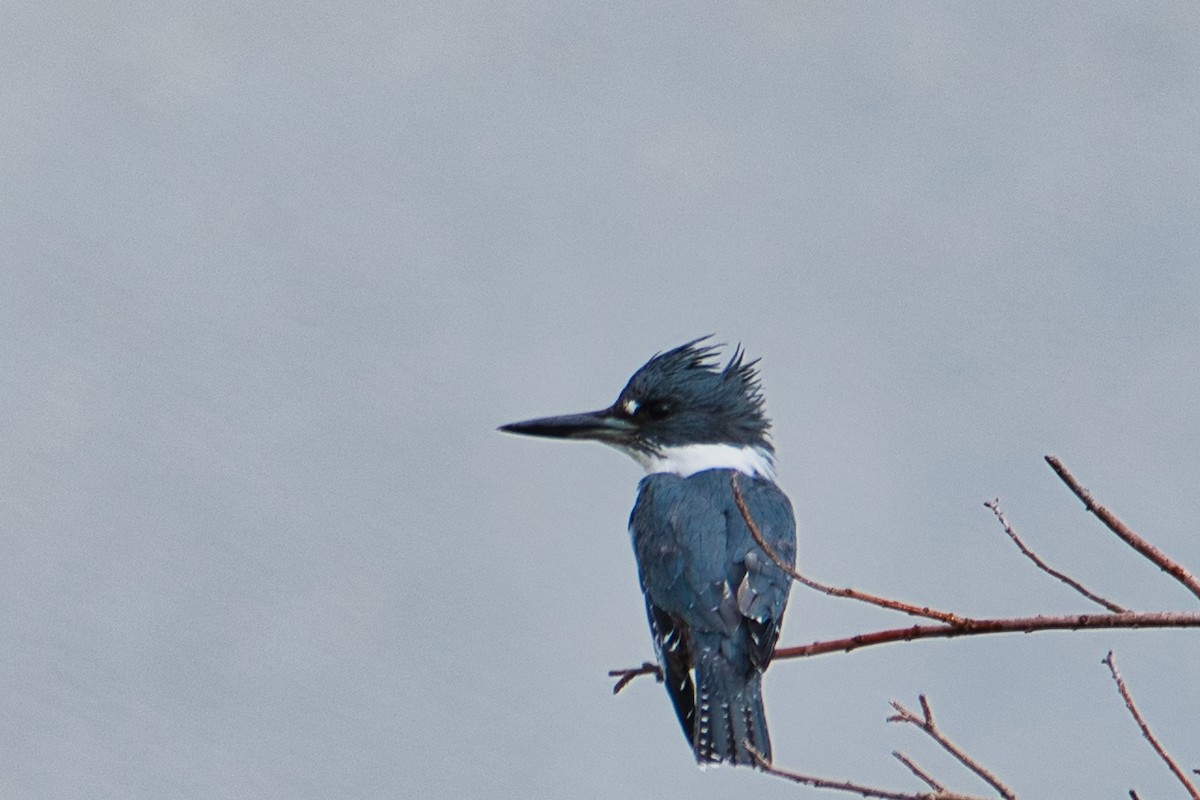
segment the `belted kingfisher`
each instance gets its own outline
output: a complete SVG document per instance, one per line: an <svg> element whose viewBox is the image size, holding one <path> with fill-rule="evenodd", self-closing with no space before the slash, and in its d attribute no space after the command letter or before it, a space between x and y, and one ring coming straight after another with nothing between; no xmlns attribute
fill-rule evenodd
<svg viewBox="0 0 1200 800"><path fill-rule="evenodd" d="M734 500L731 481L737 473L742 497L765 542L790 566L797 550L792 504L775 483L774 454L755 361L746 362L740 345L723 369L716 360L717 346L705 345L706 336L655 356L635 372L612 406L595 412L535 419L502 426L501 431L534 436L601 441L627 453L646 469L629 524L650 626L667 690L698 764L755 764L747 745L769 762L771 750L761 694L761 676L773 656L792 579L755 543Z"/></svg>

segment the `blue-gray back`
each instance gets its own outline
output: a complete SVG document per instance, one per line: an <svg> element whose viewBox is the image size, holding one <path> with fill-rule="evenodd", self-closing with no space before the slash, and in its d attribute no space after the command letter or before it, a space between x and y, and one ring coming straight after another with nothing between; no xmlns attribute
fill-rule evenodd
<svg viewBox="0 0 1200 800"><path fill-rule="evenodd" d="M703 640L713 633L731 663L748 671L766 669L777 638L791 580L755 543L734 500L731 484L732 470L715 468L685 478L668 473L652 474L641 480L638 499L630 519L630 530L653 627L655 611L682 623L690 639ZM787 564L795 564L796 534L792 506L781 490L767 478L737 474L739 489L763 538Z"/></svg>

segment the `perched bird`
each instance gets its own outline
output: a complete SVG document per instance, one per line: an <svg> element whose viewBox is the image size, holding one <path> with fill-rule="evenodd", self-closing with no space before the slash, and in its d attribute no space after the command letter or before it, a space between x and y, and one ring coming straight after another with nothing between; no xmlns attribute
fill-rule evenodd
<svg viewBox="0 0 1200 800"><path fill-rule="evenodd" d="M650 626L666 687L698 764L755 764L750 747L770 762L771 750L761 694L761 676L772 658L792 580L755 542L734 499L732 480L736 474L742 498L765 541L785 563L794 564L796 548L795 520L790 502L774 481L774 455L755 361L746 362L740 346L723 368L717 360L717 349L703 337L657 355L636 371L613 405L600 411L530 420L502 426L499 430L533 436L601 441L627 453L646 469L629 524Z"/></svg>

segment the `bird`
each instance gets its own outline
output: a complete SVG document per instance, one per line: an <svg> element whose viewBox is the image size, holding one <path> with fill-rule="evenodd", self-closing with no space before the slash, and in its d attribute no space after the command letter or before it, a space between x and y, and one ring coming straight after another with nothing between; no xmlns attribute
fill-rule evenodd
<svg viewBox="0 0 1200 800"><path fill-rule="evenodd" d="M645 469L628 525L661 677L696 762L702 767L722 764L760 766L773 760L762 695L762 675L770 663L778 639L792 578L754 539L735 499L733 480L761 536L781 563L795 569L796 525L792 504L776 482L775 457L756 359L748 361L740 344L723 367L711 334L657 354L636 370L611 406L598 411L533 419L500 426L501 431L529 436L602 442L628 454Z"/></svg>

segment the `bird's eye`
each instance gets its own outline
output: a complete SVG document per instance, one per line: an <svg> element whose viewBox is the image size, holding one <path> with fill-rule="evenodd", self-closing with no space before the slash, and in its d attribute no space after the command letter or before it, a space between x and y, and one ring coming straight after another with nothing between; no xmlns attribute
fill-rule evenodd
<svg viewBox="0 0 1200 800"><path fill-rule="evenodd" d="M662 420L670 416L673 410L670 404L665 401L652 401L647 403L643 406L642 413L648 418L654 420Z"/></svg>
<svg viewBox="0 0 1200 800"><path fill-rule="evenodd" d="M666 400L649 400L641 401L630 398L618 403L617 408L619 413L626 418L645 421L647 420L660 421L670 416L673 412L673 408Z"/></svg>

